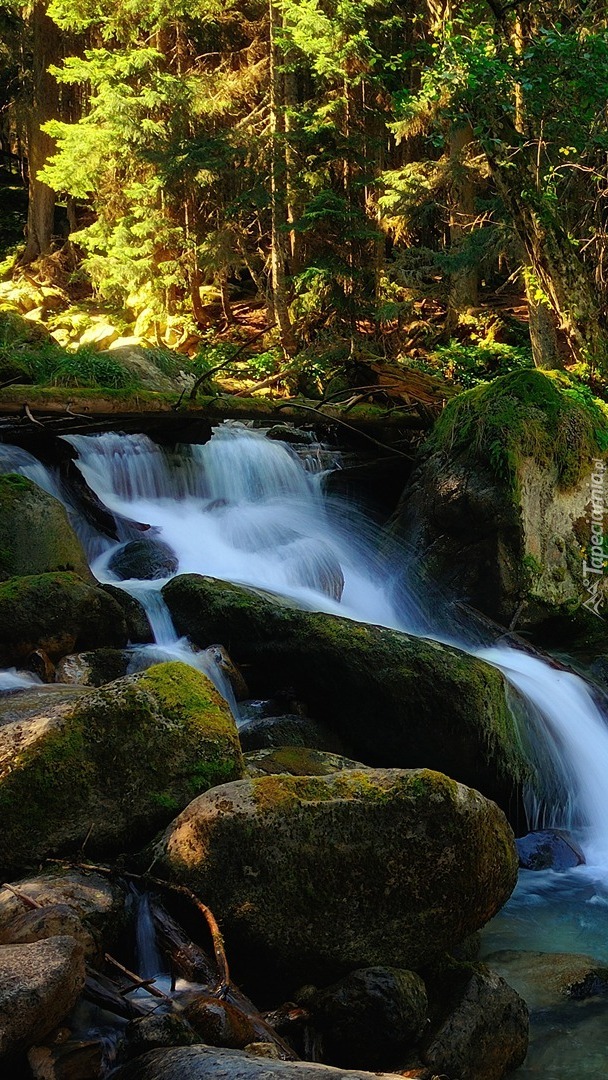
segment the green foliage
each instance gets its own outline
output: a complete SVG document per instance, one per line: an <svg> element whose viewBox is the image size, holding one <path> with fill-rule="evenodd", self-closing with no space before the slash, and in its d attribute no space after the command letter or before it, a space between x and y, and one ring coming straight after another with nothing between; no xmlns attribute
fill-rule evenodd
<svg viewBox="0 0 608 1080"><path fill-rule="evenodd" d="M61 348L41 330L12 313L0 312L0 377L8 381L57 386L120 389L136 389L139 384L137 378L123 367L118 360L85 347L70 352Z"/></svg>
<svg viewBox="0 0 608 1080"><path fill-rule="evenodd" d="M577 484L592 461L608 451L608 406L579 383L560 373L549 375L536 370L522 370L498 377L493 382L480 384L454 398L443 412L426 444L428 450L452 456L472 457L489 464L494 473L510 484L515 486L518 463L529 456L545 465L555 467L557 484L565 490Z"/></svg>
<svg viewBox="0 0 608 1080"><path fill-rule="evenodd" d="M483 342L479 344L464 344L454 339L445 346L438 346L424 367L429 373L443 376L466 389L470 388L481 382L487 382L498 376L507 374L513 371L532 368L533 364L530 346L514 346L509 344L496 342Z"/></svg>

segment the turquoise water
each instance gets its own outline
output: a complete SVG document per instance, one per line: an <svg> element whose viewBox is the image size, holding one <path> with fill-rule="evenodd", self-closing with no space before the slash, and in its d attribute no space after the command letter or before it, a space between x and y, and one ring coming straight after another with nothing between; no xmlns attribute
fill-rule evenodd
<svg viewBox="0 0 608 1080"><path fill-rule="evenodd" d="M608 1076L608 993L595 995L580 1001L569 997L566 990L569 981L578 979L589 969L608 965L608 878L602 868L580 867L565 873L521 871L518 887L507 905L483 932L482 959L507 980L529 1004L531 1024L530 1049L524 1065L513 1074L516 1080L599 1080Z"/></svg>

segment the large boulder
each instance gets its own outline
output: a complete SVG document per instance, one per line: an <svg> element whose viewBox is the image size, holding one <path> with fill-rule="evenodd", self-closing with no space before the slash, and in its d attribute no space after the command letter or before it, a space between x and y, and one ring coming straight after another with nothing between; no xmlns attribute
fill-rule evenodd
<svg viewBox="0 0 608 1080"><path fill-rule="evenodd" d="M280 686L293 688L309 707L311 714L345 738L351 755L369 765L436 768L508 806L515 782L528 774L505 695L502 676L487 664L447 645L376 626L366 625L328 614L300 610L267 594L196 575L184 575L174 579L162 589L179 634L189 634L198 645L213 640L224 641L236 663L246 665L253 692L263 695Z"/></svg>
<svg viewBox="0 0 608 1080"><path fill-rule="evenodd" d="M0 1056L24 1050L49 1033L72 1009L83 987L85 976L83 947L71 937L59 936L33 943L18 945L0 945Z"/></svg>
<svg viewBox="0 0 608 1080"><path fill-rule="evenodd" d="M77 850L86 841L90 854L107 853L127 848L148 839L199 792L244 775L236 725L225 702L205 675L179 662L161 664L97 690L67 689L80 694L72 701L35 705L29 713L14 720L12 697L0 704L8 717L3 724L0 714L0 868L20 868L49 855Z"/></svg>
<svg viewBox="0 0 608 1080"><path fill-rule="evenodd" d="M517 859L512 832L500 808L476 792L430 770L346 770L326 776L302 777L279 775L248 779L211 790L187 806L153 847L157 871L186 884L203 897L223 924L231 954L240 962L248 958L268 973L274 966L293 990L300 981L328 980L356 968L380 965L417 968L486 923L508 898L516 881Z"/></svg>
<svg viewBox="0 0 608 1080"><path fill-rule="evenodd" d="M506 627L516 618L518 628L566 618L572 634L572 613L579 612L582 624L599 622L583 606L597 594L588 587L599 581L598 602L607 588L601 574L603 552L595 569L585 573L584 563L592 564L594 522L602 521L608 419L599 405L576 394L565 376L532 370L513 372L460 394L446 408L421 452L420 460L403 495L393 523L395 535L411 549L421 577L438 584L443 600L464 601Z"/></svg>
<svg viewBox="0 0 608 1080"><path fill-rule="evenodd" d="M23 475L0 475L0 580L20 575L39 574L56 571L74 571L86 579L91 579L87 561L81 545L70 523L65 509L61 503Z"/></svg>
<svg viewBox="0 0 608 1080"><path fill-rule="evenodd" d="M121 648L127 643L127 629L122 609L107 592L86 582L75 573L65 572L15 577L0 583L0 665L7 666L18 663L35 650L42 649L54 661L69 653L106 646Z"/></svg>

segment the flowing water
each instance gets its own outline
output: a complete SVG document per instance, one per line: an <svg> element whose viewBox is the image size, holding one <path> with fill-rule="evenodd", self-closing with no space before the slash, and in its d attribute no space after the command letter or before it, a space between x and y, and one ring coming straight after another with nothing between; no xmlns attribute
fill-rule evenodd
<svg viewBox="0 0 608 1080"><path fill-rule="evenodd" d="M535 957L521 967L522 953L585 952L608 965L608 728L603 697L577 675L554 667L540 658L499 643L482 647L430 629L423 597L411 586L403 587L403 560L357 509L323 493L324 469L339 466L339 459L309 441L301 452L239 425L224 424L204 446L185 445L169 453L141 435L67 436L86 482L116 518L117 542L81 526L80 533L96 577L126 589L145 606L156 644L132 649L131 672L165 659L179 659L206 672L228 700L238 720L238 710L227 681L211 651L198 651L177 636L160 590L174 573L200 573L269 590L292 598L301 606L449 640L498 668L526 706L529 727L525 738L535 765L546 776L544 801L529 799L532 826L557 825L575 830L585 849L588 865L564 874L523 872L515 896L486 932L484 951L531 1003L537 1033L528 1060L517 1076L550 1079L603 1076L608 1070L608 1050L604 1049L602 1003L546 1002L529 972L539 965ZM178 567L155 581L119 580L113 558L128 541L140 537L162 542L174 552ZM73 519L76 511L58 481L27 453L11 447L0 447L0 470L21 472L64 500ZM140 911L142 968L146 973L159 962L146 953L146 905ZM0 691L14 689L28 677L13 671L0 674ZM575 1028L578 1033L576 1065L564 1042Z"/></svg>

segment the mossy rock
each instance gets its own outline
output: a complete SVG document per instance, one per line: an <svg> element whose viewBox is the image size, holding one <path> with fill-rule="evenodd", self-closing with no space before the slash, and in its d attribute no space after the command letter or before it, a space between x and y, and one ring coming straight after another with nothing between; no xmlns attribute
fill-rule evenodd
<svg viewBox="0 0 608 1080"><path fill-rule="evenodd" d="M64 684L91 687L100 687L116 680L126 675L131 656L130 651L104 648L86 652L73 654L63 657L57 666L55 674L56 682Z"/></svg>
<svg viewBox="0 0 608 1080"><path fill-rule="evenodd" d="M517 879L517 858L512 831L498 806L475 791L431 770L347 770L322 777L268 776L225 785L197 798L169 827L154 847L155 870L188 885L206 900L222 924L234 962L262 968L268 978L275 969L289 993L301 982L328 981L354 969L380 964L415 969L486 923L506 901Z"/></svg>
<svg viewBox="0 0 608 1080"><path fill-rule="evenodd" d="M19 575L37 574L55 571L74 571L85 579L92 579L83 549L69 521L64 507L59 501L24 476L12 474L0 475L0 580Z"/></svg>
<svg viewBox="0 0 608 1080"><path fill-rule="evenodd" d="M591 562L592 532L592 477L599 461L598 491L602 493L608 449L608 407L565 376L533 370L514 372L461 394L448 405L420 453L418 463L393 520L393 533L413 551L421 580L436 582L443 601L463 601L505 626L546 628L547 635L557 633L556 621L568 627L567 633L585 636L601 622L584 606L589 594L585 580L584 561ZM608 595L606 583L592 571L587 578L600 581L599 602Z"/></svg>
<svg viewBox="0 0 608 1080"><path fill-rule="evenodd" d="M73 703L41 705L37 713L19 721L0 723L0 818L3 826L0 841L0 866L4 871L24 867L44 857L76 851L87 840L87 853L101 855L127 849L148 839L196 795L210 787L243 776L243 765L235 723L225 702L205 675L179 662L158 665L97 690L83 691Z"/></svg>
<svg viewBox="0 0 608 1080"><path fill-rule="evenodd" d="M247 665L249 683L253 692L266 697L281 686L290 688L306 703L313 716L344 737L354 758L372 766L429 767L441 770L508 806L515 785L529 773L520 748L514 720L507 704L502 676L487 664L451 647L388 629L362 624L328 614L300 610L249 589L194 575L176 577L162 590L179 634L189 634L197 644L220 639L238 664Z"/></svg>
<svg viewBox="0 0 608 1080"><path fill-rule="evenodd" d="M127 641L127 628L122 610L113 598L103 589L93 586L73 572L60 572L14 577L0 583L0 664L7 665L17 663L35 649L43 649L54 662L69 653L105 646L123 648Z"/></svg>

